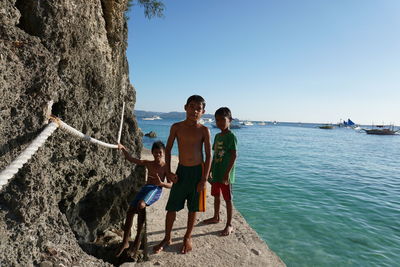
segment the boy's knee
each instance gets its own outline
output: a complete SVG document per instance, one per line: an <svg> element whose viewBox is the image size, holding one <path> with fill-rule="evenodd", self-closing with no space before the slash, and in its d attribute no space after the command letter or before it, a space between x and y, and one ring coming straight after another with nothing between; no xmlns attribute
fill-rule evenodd
<svg viewBox="0 0 400 267"><path fill-rule="evenodd" d="M142 210L142 209L146 208L146 202L145 204L144 200L141 200L138 204L138 208L137 206L138 210Z"/></svg>

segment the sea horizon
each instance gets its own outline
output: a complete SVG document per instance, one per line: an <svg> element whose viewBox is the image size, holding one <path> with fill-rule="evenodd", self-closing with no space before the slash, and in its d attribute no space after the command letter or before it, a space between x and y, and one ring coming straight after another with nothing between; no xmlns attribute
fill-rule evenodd
<svg viewBox="0 0 400 267"><path fill-rule="evenodd" d="M163 119L185 119L185 112L179 111L158 112L157 111L133 110L133 114L139 119L155 116L159 116ZM337 125L341 123L343 124L343 121L347 121L349 119L341 119L337 122L317 122L295 121L290 121L268 120L260 120L246 119L238 118L234 117L234 120L241 121L248 121L258 123L263 122L273 124L273 123L290 124L298 124L321 125ZM391 123L377 123L373 122L369 123L354 123L358 126L367 127L381 126L388 127L392 126L398 128L400 127L400 123L399 125ZM202 116L202 118L214 118L214 114L207 113ZM162 115L169 115L163 118ZM140 114L136 114L137 111Z"/></svg>

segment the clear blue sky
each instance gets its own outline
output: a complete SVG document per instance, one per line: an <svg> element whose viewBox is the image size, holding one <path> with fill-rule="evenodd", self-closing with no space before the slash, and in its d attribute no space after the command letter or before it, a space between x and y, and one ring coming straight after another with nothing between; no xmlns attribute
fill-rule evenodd
<svg viewBox="0 0 400 267"><path fill-rule="evenodd" d="M136 6L130 9L128 25L129 32L127 53L130 70L130 80L136 89L137 99L135 109L154 111L182 111L187 97L193 94L200 94L207 100L206 113L213 113L218 107L227 106L232 110L234 116L240 119L335 123L342 119L350 118L357 123L369 124L390 123L400 124L400 0L255 0L251 1L225 0L165 0L165 18L145 19L142 7Z"/></svg>

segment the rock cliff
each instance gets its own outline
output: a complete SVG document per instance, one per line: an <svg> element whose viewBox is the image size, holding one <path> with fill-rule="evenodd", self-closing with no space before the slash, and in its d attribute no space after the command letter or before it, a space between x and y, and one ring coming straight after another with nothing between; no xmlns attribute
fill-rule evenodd
<svg viewBox="0 0 400 267"><path fill-rule="evenodd" d="M141 139L136 121L132 114L135 101L135 92L128 78L128 64L125 56L127 29L124 14L128 0L95 0L91 1L75 0L1 0L0 6L0 170L4 169L44 128L46 121L46 105L53 100L52 113L82 132L109 143L116 143L122 104L126 102L125 119L122 136L122 143L126 144L133 154L140 155ZM122 221L131 195L143 182L143 168L131 169L121 158L115 149L103 148L76 138L58 128L34 156L0 191L0 266L23 266L38 265L43 262L67 265L91 265L100 266L108 264L94 257L96 249L91 243L99 232Z"/></svg>

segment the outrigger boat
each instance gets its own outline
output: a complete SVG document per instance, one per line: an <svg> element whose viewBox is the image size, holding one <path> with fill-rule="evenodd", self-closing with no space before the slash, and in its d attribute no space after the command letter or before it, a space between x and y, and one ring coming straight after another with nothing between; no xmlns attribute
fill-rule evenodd
<svg viewBox="0 0 400 267"><path fill-rule="evenodd" d="M338 127L342 127L356 129L354 128L359 127L350 119L346 120L348 121L343 120L343 122L338 123Z"/></svg>
<svg viewBox="0 0 400 267"><path fill-rule="evenodd" d="M367 134L380 135L395 135L399 130L395 130L393 125L389 126L388 128L384 128L384 126L382 125L377 125L378 128L372 129L361 129L364 130Z"/></svg>

